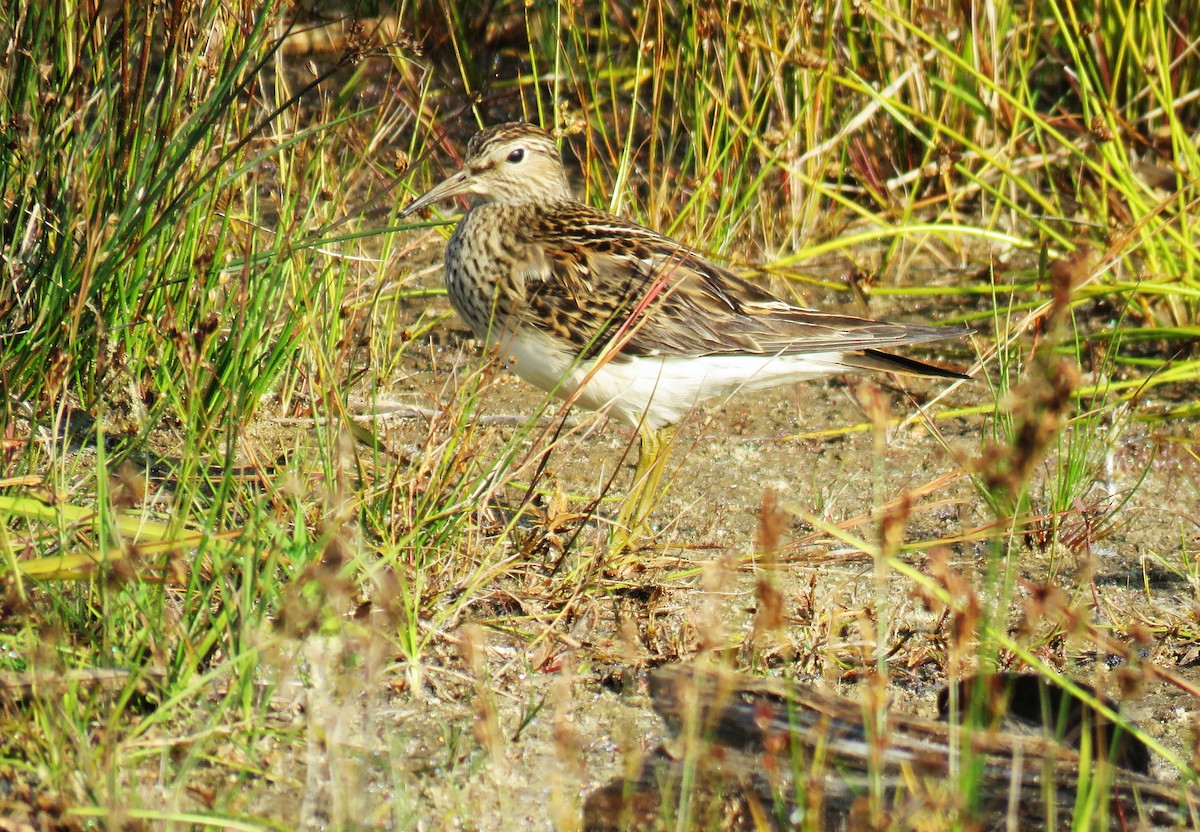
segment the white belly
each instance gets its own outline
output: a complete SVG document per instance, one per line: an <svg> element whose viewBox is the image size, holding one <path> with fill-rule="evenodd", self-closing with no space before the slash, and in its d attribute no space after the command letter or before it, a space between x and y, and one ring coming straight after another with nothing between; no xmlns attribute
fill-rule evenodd
<svg viewBox="0 0 1200 832"><path fill-rule="evenodd" d="M513 369L523 379L541 389L588 409L601 411L633 427L644 423L655 430L675 423L696 406L710 399L725 398L741 390L757 390L855 370L844 365L840 353L772 356L637 357L607 361L600 359L580 362L550 337L533 330L501 338L500 355L514 359Z"/></svg>

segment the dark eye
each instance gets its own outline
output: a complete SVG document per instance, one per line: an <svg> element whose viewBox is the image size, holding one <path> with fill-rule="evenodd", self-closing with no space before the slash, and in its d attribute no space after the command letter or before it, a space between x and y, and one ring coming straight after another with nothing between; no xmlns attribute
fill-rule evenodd
<svg viewBox="0 0 1200 832"><path fill-rule="evenodd" d="M525 153L524 148L517 148L510 152L507 158L507 161L514 164L519 163L523 160Z"/></svg>

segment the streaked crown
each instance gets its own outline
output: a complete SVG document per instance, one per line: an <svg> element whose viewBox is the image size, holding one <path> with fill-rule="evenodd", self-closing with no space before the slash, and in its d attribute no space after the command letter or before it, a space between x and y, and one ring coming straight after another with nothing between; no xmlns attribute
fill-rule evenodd
<svg viewBox="0 0 1200 832"><path fill-rule="evenodd" d="M464 167L472 184L470 190L483 203L508 203L568 200L572 198L561 156L551 136L539 127L526 122L514 122L494 126L475 135L469 143Z"/></svg>

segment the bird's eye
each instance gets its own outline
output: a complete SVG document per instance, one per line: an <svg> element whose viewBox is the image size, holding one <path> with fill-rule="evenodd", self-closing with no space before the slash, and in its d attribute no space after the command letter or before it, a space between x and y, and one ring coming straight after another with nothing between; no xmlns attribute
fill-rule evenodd
<svg viewBox="0 0 1200 832"><path fill-rule="evenodd" d="M519 163L523 160L525 153L524 148L517 148L511 151L507 157L507 161L514 164Z"/></svg>

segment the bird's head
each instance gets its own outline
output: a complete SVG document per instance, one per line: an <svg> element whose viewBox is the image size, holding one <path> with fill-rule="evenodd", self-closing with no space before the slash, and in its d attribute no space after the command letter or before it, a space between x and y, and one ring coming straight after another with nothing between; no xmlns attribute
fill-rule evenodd
<svg viewBox="0 0 1200 832"><path fill-rule="evenodd" d="M475 135L469 143L465 160L460 169L409 204L400 214L403 218L428 205L460 195L467 195L474 204L517 204L531 202L555 202L572 198L561 156L552 138L546 131L529 123L515 122L494 126Z"/></svg>

